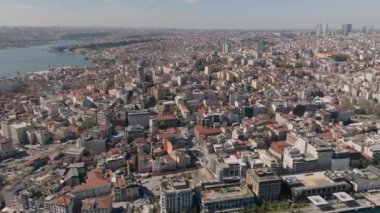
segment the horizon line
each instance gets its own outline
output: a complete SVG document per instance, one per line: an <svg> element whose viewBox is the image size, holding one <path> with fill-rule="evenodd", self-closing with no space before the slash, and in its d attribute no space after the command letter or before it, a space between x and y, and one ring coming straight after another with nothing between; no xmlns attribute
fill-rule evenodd
<svg viewBox="0 0 380 213"><path fill-rule="evenodd" d="M76 25L0 25L0 28L92 28L115 29L128 29L151 30L182 30L205 31L313 31L316 29L308 28L253 28L200 28L178 27L138 27L116 26L107 26L85 25L80 25L82 26ZM357 30L361 30L361 28L352 28L353 31ZM329 28L332 29L340 29L338 28ZM365 26L367 25L362 25Z"/></svg>

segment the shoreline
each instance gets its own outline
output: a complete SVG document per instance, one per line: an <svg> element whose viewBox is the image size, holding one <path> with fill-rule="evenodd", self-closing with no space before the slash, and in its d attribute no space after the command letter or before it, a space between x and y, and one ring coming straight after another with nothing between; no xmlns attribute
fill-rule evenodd
<svg viewBox="0 0 380 213"><path fill-rule="evenodd" d="M29 48L35 46L39 46L46 45L52 42L54 42L54 40L45 40L41 41L23 41L19 41L9 42L1 43L0 41L0 50L5 50L19 48Z"/></svg>
<svg viewBox="0 0 380 213"><path fill-rule="evenodd" d="M65 46L66 47L75 46L78 41L74 40L54 40L42 43L33 43L35 44L27 47L15 47L0 49L0 68L2 71L0 74L0 79L13 79L22 76L30 75L34 73L49 70L49 68L55 69L69 67L76 67L81 68L90 67L95 65L94 61L90 60L86 54L68 51L54 51L55 47ZM7 63L8 59L12 62Z"/></svg>

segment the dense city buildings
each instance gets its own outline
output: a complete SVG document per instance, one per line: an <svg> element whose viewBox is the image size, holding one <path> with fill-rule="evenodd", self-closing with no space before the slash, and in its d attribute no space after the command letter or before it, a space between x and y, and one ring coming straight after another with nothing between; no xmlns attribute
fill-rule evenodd
<svg viewBox="0 0 380 213"><path fill-rule="evenodd" d="M1 195L3 212L46 212L61 213L155 212L170 213L205 212L299 212L353 211L380 206L378 199L380 187L380 106L380 52L378 46L380 36L371 25L361 27L349 24L337 27L328 23L322 23L312 30L257 31L249 30L173 30L115 29L115 33L107 30L94 37L84 39L75 45L56 47L50 51L84 55L94 66L50 68L46 71L0 79L0 121Z"/></svg>

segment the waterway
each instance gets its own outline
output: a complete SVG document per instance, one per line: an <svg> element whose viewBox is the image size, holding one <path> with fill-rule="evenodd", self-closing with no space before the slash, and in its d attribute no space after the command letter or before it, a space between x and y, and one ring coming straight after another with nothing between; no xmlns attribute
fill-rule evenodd
<svg viewBox="0 0 380 213"><path fill-rule="evenodd" d="M14 77L18 75L18 73L25 74L31 72L47 70L49 67L53 68L57 67L72 66L84 67L93 65L90 61L87 61L83 55L74 54L68 53L61 53L49 51L51 47L59 46L74 45L77 41L67 40L58 40L48 44L28 47L22 48L16 48L4 49L0 50L0 77Z"/></svg>
<svg viewBox="0 0 380 213"><path fill-rule="evenodd" d="M369 209L356 211L358 213L379 213L380 212L380 208L373 208Z"/></svg>

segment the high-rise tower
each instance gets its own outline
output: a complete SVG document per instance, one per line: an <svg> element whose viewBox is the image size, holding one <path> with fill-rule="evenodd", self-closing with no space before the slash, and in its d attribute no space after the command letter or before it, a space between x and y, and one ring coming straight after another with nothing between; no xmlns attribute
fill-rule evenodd
<svg viewBox="0 0 380 213"><path fill-rule="evenodd" d="M142 82L145 80L144 69L144 63L141 61L140 61L137 66L137 76L141 83Z"/></svg>
<svg viewBox="0 0 380 213"><path fill-rule="evenodd" d="M229 42L224 42L223 49L223 53L226 54L230 52L230 47L228 43Z"/></svg>
<svg viewBox="0 0 380 213"><path fill-rule="evenodd" d="M342 26L342 35L347 36L348 36L349 32L350 33L352 29L352 24L345 24L343 25Z"/></svg>
<svg viewBox="0 0 380 213"><path fill-rule="evenodd" d="M328 34L328 24L326 23L323 29L323 35L325 38Z"/></svg>

